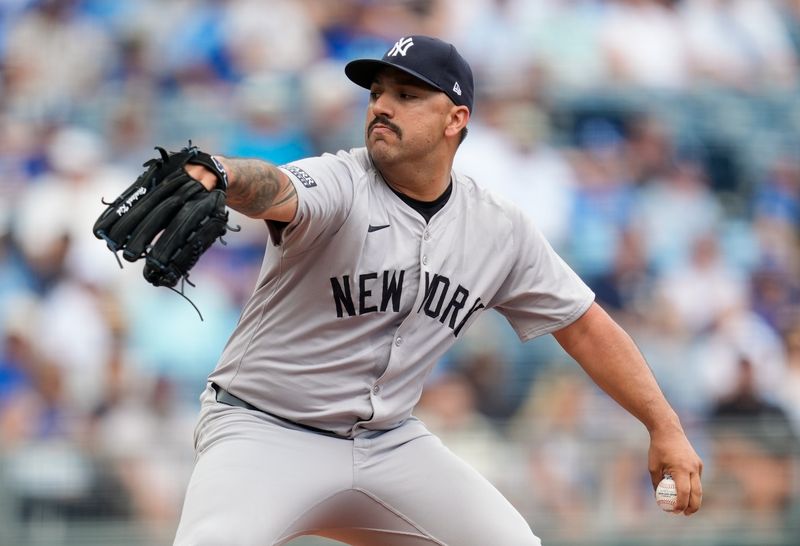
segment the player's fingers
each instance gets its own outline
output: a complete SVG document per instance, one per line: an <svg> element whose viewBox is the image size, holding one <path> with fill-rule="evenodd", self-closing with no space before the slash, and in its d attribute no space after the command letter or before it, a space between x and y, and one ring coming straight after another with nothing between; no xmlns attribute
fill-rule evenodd
<svg viewBox="0 0 800 546"><path fill-rule="evenodd" d="M688 516L698 511L702 503L702 486L700 472L696 473L691 473L690 480L691 489L687 508L684 510L684 514Z"/></svg>
<svg viewBox="0 0 800 546"><path fill-rule="evenodd" d="M189 176L200 182L206 189L211 190L217 185L217 178L214 173L203 165L195 164L186 164L184 168Z"/></svg>
<svg viewBox="0 0 800 546"><path fill-rule="evenodd" d="M678 514L685 511L689 505L689 501L692 487L690 476L688 473L682 472L675 472L671 474L675 483L676 491L676 503L673 509L673 513Z"/></svg>

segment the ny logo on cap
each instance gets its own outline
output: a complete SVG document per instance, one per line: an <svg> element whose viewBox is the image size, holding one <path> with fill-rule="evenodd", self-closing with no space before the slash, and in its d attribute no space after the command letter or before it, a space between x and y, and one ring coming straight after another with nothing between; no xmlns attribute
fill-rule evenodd
<svg viewBox="0 0 800 546"><path fill-rule="evenodd" d="M401 56L405 56L409 48L414 45L411 37L406 38L404 37L399 40L395 43L393 47L387 54L387 56L397 56L398 52Z"/></svg>

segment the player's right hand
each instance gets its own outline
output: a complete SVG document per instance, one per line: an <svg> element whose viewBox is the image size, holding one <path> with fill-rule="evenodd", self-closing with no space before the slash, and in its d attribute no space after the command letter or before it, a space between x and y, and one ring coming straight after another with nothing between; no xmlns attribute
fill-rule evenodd
<svg viewBox="0 0 800 546"><path fill-rule="evenodd" d="M673 513L682 513L688 516L698 511L702 503L702 488L701 479L703 467L702 461L693 448L682 429L678 427L667 427L651 431L651 436L648 466L650 472L654 490L665 474L670 474L675 482L677 493L677 499Z"/></svg>

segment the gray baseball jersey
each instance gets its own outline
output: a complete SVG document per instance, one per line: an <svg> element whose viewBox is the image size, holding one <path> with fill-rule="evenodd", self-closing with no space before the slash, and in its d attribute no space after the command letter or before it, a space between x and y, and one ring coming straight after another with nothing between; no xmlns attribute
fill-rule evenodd
<svg viewBox="0 0 800 546"><path fill-rule="evenodd" d="M292 421L354 438L366 430L389 430L406 421L420 397L424 381L435 363L485 310L494 308L506 317L522 341L565 327L584 313L595 299L592 292L552 249L531 221L517 207L480 188L472 179L453 173L451 198L428 222L393 192L372 164L365 148L301 160L282 167L298 191L298 211L293 221L280 230L270 225L272 245L267 251L253 295L209 379L262 410Z"/></svg>

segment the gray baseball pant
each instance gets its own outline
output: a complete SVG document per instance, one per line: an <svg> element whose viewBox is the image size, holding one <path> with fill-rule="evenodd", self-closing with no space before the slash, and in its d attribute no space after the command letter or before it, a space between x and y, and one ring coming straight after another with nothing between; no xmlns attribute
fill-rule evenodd
<svg viewBox="0 0 800 546"><path fill-rule="evenodd" d="M196 459L174 545L179 546L256 546L281 545L300 535L319 535L355 545L406 546L538 546L542 545L521 515L486 479L447 449L421 422L413 418L394 430L368 433L352 439L315 433L261 412L217 403L211 387L204 393L200 419L195 434Z"/></svg>

